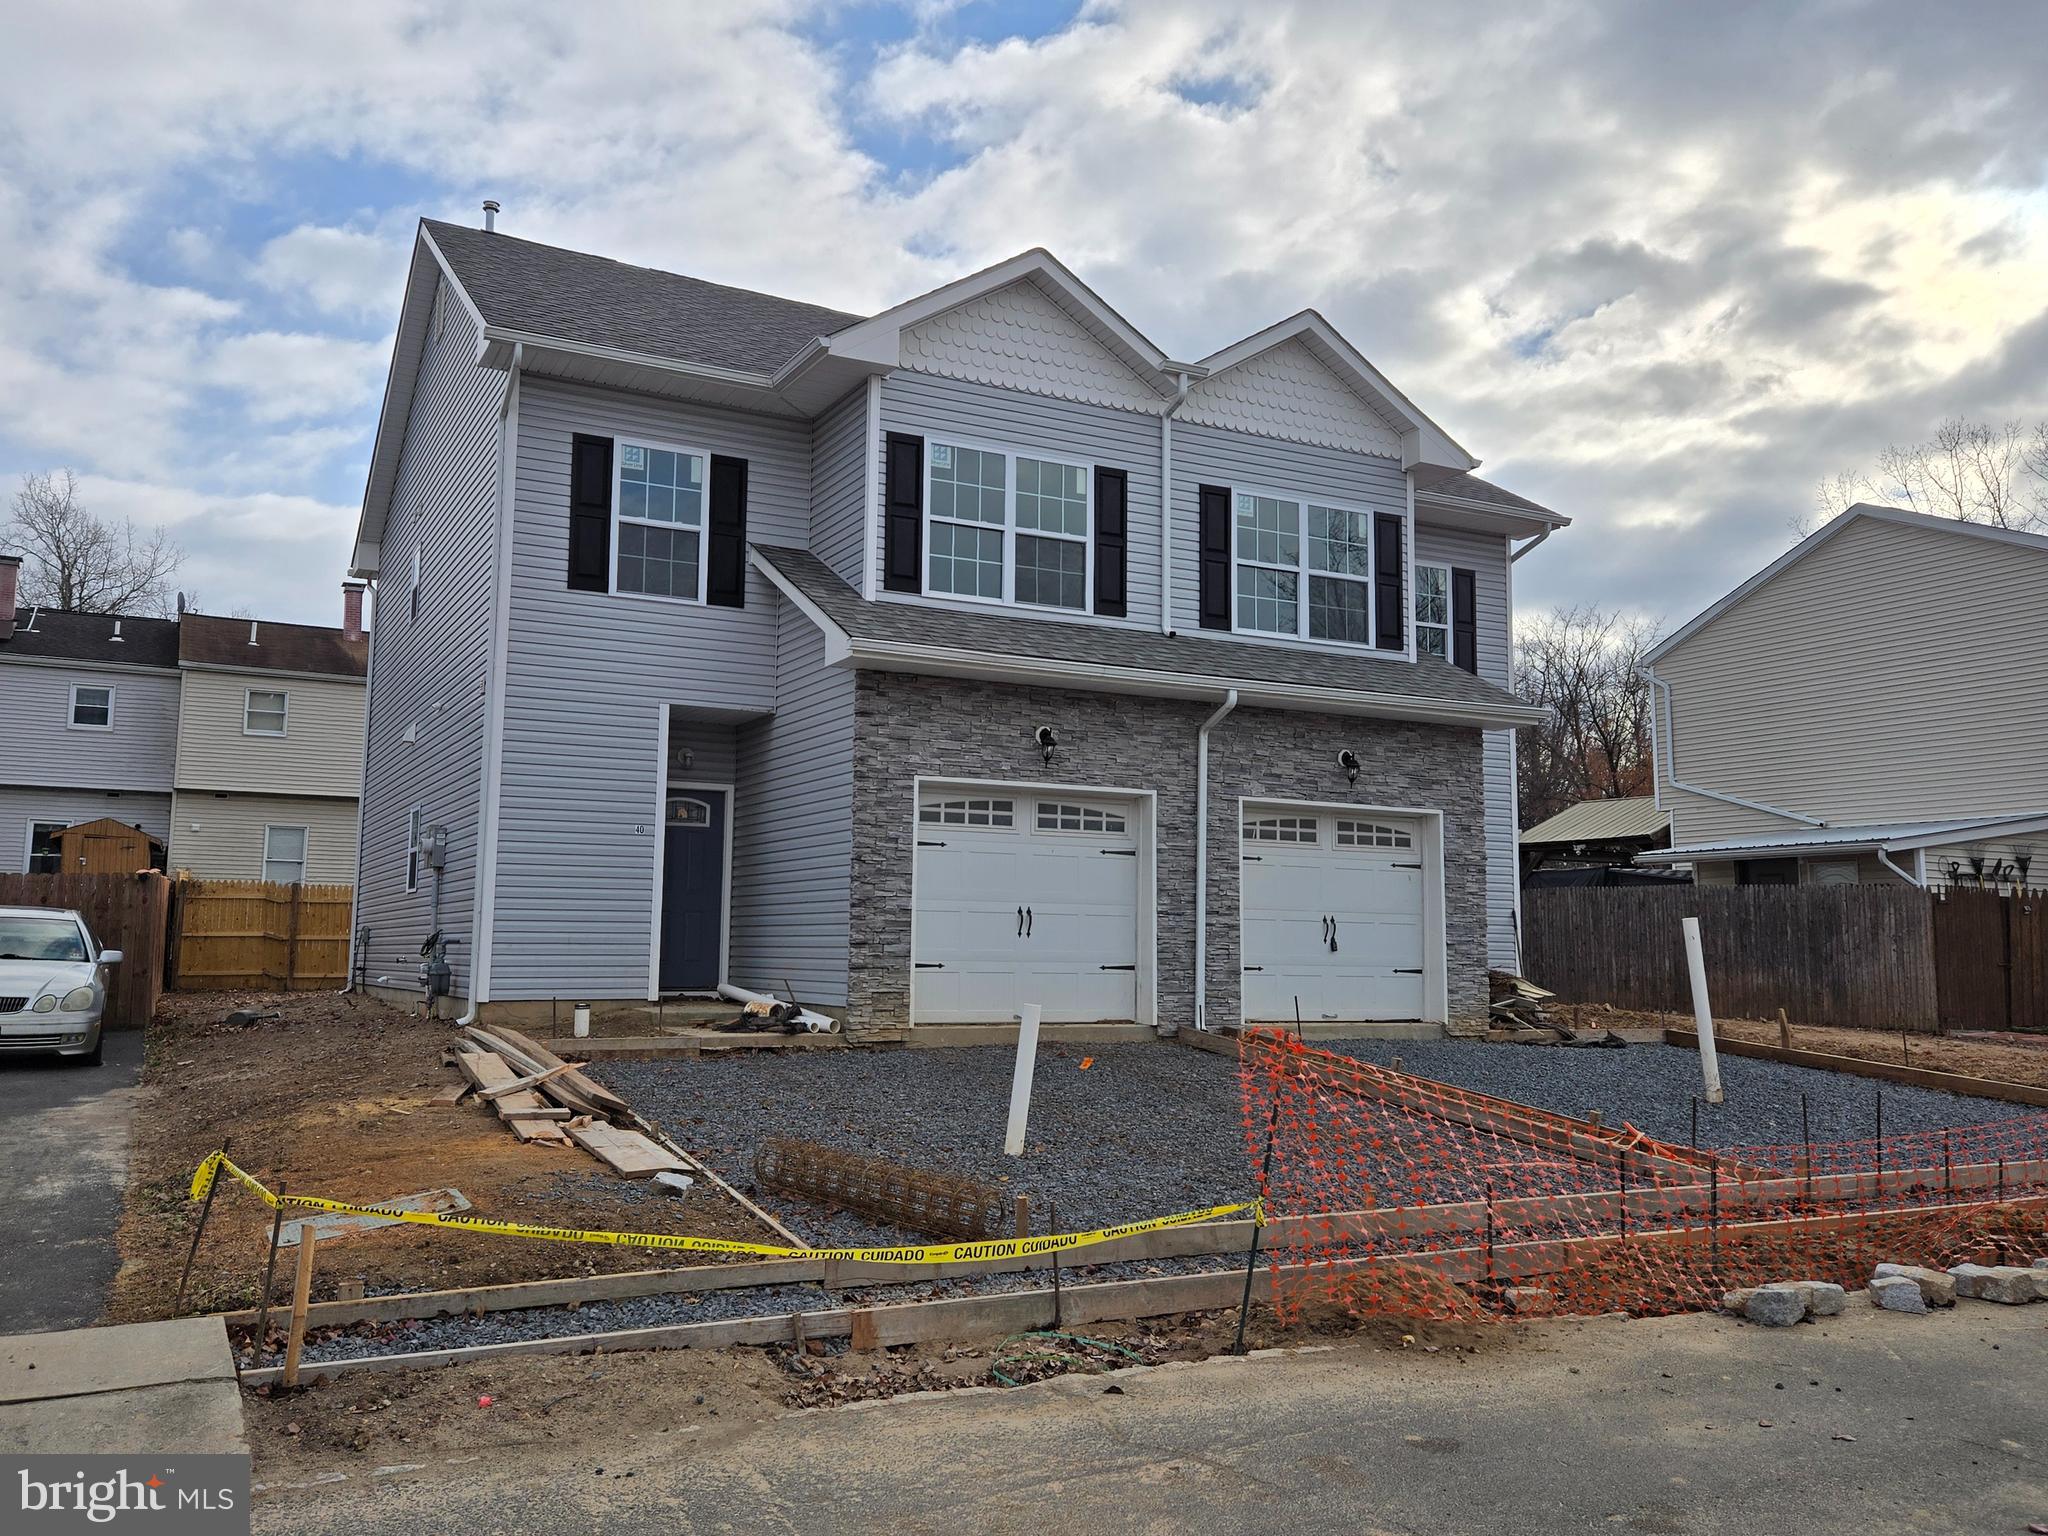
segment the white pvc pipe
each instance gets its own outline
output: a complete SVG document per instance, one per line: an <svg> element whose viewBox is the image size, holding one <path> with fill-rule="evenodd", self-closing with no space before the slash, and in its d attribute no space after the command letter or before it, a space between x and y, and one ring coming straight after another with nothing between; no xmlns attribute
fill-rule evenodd
<svg viewBox="0 0 2048 1536"><path fill-rule="evenodd" d="M781 999L722 982L716 989L718 995L742 1004L781 1005ZM840 1030L839 1022L829 1016L800 1007L798 1018L809 1033L832 1033Z"/></svg>
<svg viewBox="0 0 2048 1536"><path fill-rule="evenodd" d="M1717 1105L1724 1102L1724 1094L1720 1076L1704 962L1700 927L1698 917L1689 916L1681 919L1690 978L1706 1101Z"/></svg>
<svg viewBox="0 0 2048 1536"><path fill-rule="evenodd" d="M1004 1150L1010 1156L1021 1156L1024 1149L1042 1007L1036 1003L1023 1005L1020 1014L1020 1029L1014 1066Z"/></svg>

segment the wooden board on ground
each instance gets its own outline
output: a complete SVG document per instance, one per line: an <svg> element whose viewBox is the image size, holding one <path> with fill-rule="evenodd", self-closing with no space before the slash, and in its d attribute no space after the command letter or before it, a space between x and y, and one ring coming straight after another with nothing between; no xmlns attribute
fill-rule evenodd
<svg viewBox="0 0 2048 1536"><path fill-rule="evenodd" d="M1909 1066L1873 1061L1865 1058L1776 1046L1734 1038L1717 1032L1716 1047L1723 1054L1769 1060L1777 1063L1838 1072L1961 1095L1991 1099L2039 1107L2048 1107L2048 1088ZM1663 1035L1668 1045L1697 1050L1699 1038L1694 1030L1668 1028Z"/></svg>
<svg viewBox="0 0 2048 1536"><path fill-rule="evenodd" d="M310 1229L319 1241L325 1242L399 1224L397 1220L347 1213L329 1212L281 1223L279 1230L279 1247L295 1247L301 1242L301 1233ZM441 1188L393 1199L373 1202L397 1210L451 1214L471 1209L471 1202L455 1188Z"/></svg>
<svg viewBox="0 0 2048 1536"><path fill-rule="evenodd" d="M548 1107L539 1095L530 1090L503 1093L492 1105L522 1142L561 1143L567 1141L560 1127L540 1115ZM457 1066L478 1090L504 1089L517 1081L519 1075L512 1064L493 1052L474 1049L457 1053Z"/></svg>
<svg viewBox="0 0 2048 1536"><path fill-rule="evenodd" d="M584 1124L569 1122L566 1134L579 1145L626 1178L650 1178L658 1171L687 1171L687 1164L638 1131L621 1129L599 1122Z"/></svg>
<svg viewBox="0 0 2048 1536"><path fill-rule="evenodd" d="M540 1073L565 1064L560 1057L510 1026L498 1025L487 1028L472 1026L467 1032L470 1038L499 1053L527 1073ZM589 1113L624 1114L631 1108L623 1098L573 1068L552 1077L544 1085L548 1094L558 1102Z"/></svg>

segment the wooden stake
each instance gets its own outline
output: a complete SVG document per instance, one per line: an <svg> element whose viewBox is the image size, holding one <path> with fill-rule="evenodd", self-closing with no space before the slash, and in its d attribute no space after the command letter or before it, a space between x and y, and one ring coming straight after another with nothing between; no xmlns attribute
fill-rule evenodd
<svg viewBox="0 0 2048 1536"><path fill-rule="evenodd" d="M1015 1236L1019 1238L1029 1237L1029 1197L1025 1194L1020 1194L1015 1197L1014 1214Z"/></svg>
<svg viewBox="0 0 2048 1536"><path fill-rule="evenodd" d="M306 1314L314 1272L314 1257L318 1239L311 1225L302 1225L282 1378L283 1386L294 1387L298 1386L300 1360L306 1324Z"/></svg>
<svg viewBox="0 0 2048 1536"><path fill-rule="evenodd" d="M171 1315L176 1316L181 1313L187 1287L196 1256L222 1176L217 1166L202 1203L202 1208L186 1258ZM219 1151L224 1159L231 1144L231 1138L224 1138Z"/></svg>
<svg viewBox="0 0 2048 1536"><path fill-rule="evenodd" d="M274 1276L282 1223L284 1216L286 1184L280 1179L274 1211L260 1304L255 1324L255 1352L259 1358L266 1346L267 1317L273 1292Z"/></svg>
<svg viewBox="0 0 2048 1536"><path fill-rule="evenodd" d="M1779 1043L1781 1049L1792 1049L1791 1029L1786 1009L1781 1007L1778 1011L1777 1015Z"/></svg>

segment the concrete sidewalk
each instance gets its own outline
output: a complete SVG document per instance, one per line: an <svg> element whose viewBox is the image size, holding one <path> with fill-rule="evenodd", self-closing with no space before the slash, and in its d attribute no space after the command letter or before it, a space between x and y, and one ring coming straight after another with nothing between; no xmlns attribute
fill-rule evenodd
<svg viewBox="0 0 2048 1536"><path fill-rule="evenodd" d="M116 1233L124 1202L131 1123L139 1096L144 1037L140 1030L107 1033L103 1063L97 1067L47 1057L16 1057L0 1066L0 1164L10 1175L9 1199L0 1202L0 1249L8 1258L0 1268L0 1333L85 1327L101 1317L118 1263Z"/></svg>
<svg viewBox="0 0 2048 1536"><path fill-rule="evenodd" d="M224 1324L217 1318L190 1318L161 1322L0 1337L0 1453L246 1453L239 1388Z"/></svg>

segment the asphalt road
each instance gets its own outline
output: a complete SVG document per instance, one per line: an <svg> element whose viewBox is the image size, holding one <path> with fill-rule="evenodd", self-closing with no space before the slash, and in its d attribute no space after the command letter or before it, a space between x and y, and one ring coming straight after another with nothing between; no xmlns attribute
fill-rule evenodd
<svg viewBox="0 0 2048 1536"><path fill-rule="evenodd" d="M144 1038L140 1031L108 1032L102 1066L92 1067L48 1057L0 1058L0 1167L8 1181L0 1200L0 1335L89 1326L100 1317L117 1264L114 1233L122 1211L131 1123L139 1090Z"/></svg>
<svg viewBox="0 0 2048 1536"><path fill-rule="evenodd" d="M293 1468L254 1501L256 1531L357 1536L432 1530L440 1536L600 1532L1184 1532L1549 1533L1614 1531L1703 1536L2019 1532L2048 1517L2048 1437L2039 1392L2048 1375L2048 1304L2008 1309L1981 1303L1925 1320L1878 1312L1856 1300L1843 1318L1774 1331L1711 1318L1550 1325L1473 1357L1344 1347L1128 1372L1110 1394L1101 1379L1070 1378L1025 1389L932 1395L773 1418L711 1438L684 1432L626 1442L595 1420L577 1451L481 1441L460 1460L409 1467Z"/></svg>

